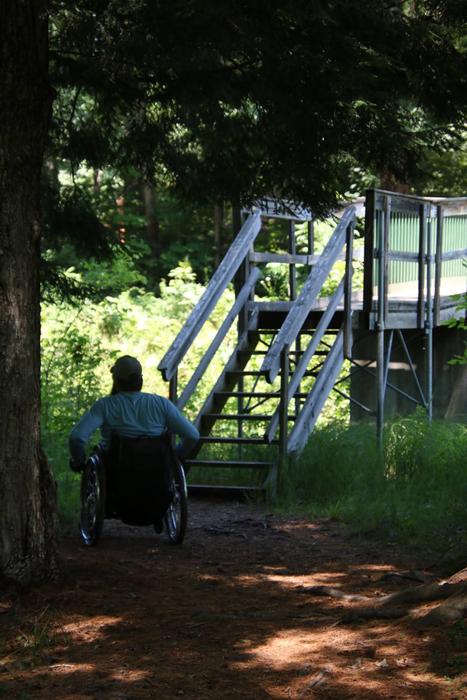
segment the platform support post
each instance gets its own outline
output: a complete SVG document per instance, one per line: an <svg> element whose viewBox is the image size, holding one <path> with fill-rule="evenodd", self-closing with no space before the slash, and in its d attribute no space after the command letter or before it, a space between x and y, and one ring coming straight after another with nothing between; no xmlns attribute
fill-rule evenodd
<svg viewBox="0 0 467 700"><path fill-rule="evenodd" d="M379 232L378 243L378 296L377 319L376 327L377 331L377 437L380 450L383 450L384 424L384 404L386 384L385 347L385 327L387 312L388 266L387 254L389 242L389 234L391 203L390 197L385 196L384 201L383 216Z"/></svg>
<svg viewBox="0 0 467 700"><path fill-rule="evenodd" d="M426 394L427 416L430 422L432 419L433 369L433 300L432 277L432 224L430 220L427 223L427 252L426 259L427 269L426 280L427 284L426 303L426 320L425 324L426 346Z"/></svg>

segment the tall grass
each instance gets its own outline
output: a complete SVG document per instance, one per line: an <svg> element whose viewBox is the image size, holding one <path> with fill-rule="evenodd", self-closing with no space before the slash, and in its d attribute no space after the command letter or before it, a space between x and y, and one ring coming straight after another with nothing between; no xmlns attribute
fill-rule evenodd
<svg viewBox="0 0 467 700"><path fill-rule="evenodd" d="M427 550L452 550L459 554L467 545L467 426L435 421L430 424L423 415L397 419L386 427L384 457L377 448L374 426L367 424L350 425L329 424L315 430L301 456L290 463L281 475L278 502L273 506L289 513L304 513L336 517L349 525L354 531L367 533L384 540L423 547ZM68 471L65 440L48 443L48 452L58 483L59 509L63 522L77 520L79 507L79 476ZM258 475L230 470L219 470L218 479L228 484L231 471L231 483L254 483ZM210 457L232 459L232 446L217 446ZM257 457L254 446L242 457L252 459ZM191 482L207 475L193 472Z"/></svg>
<svg viewBox="0 0 467 700"><path fill-rule="evenodd" d="M348 426L329 425L315 431L300 458L290 464L282 479L280 489L280 506L288 510L298 508L314 513L325 513L351 524L356 530L371 533L383 538L433 548L451 548L459 549L467 544L467 426L440 422L427 423L425 416L415 416L396 420L387 426L385 435L384 458L376 446L374 426L364 424Z"/></svg>

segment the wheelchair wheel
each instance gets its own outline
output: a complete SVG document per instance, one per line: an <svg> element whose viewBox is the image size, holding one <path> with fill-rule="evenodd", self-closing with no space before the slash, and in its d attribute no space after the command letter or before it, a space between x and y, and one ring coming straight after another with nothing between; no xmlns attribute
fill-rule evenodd
<svg viewBox="0 0 467 700"><path fill-rule="evenodd" d="M172 493L172 500L164 517L167 535L171 543L176 544L182 544L186 531L188 510L187 503L187 488L184 470L182 465L178 460L174 460L173 468Z"/></svg>
<svg viewBox="0 0 467 700"><path fill-rule="evenodd" d="M102 462L97 455L92 455L87 462L85 469L82 475L81 486L81 507L79 528L83 543L87 546L93 546L97 545L102 532L105 511L106 495L106 489L105 474Z"/></svg>

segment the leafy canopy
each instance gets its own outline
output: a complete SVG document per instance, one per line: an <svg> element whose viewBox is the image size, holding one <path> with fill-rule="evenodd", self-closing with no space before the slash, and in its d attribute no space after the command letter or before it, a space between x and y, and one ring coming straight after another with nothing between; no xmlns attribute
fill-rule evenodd
<svg viewBox="0 0 467 700"><path fill-rule="evenodd" d="M386 170L403 181L415 176L421 151L428 146L441 147L447 135L452 139L465 117L466 58L463 34L467 12L463 4L451 0L412 3L348 0L312 2L305 1L209 2L202 0L83 0L78 4L52 2L52 77L57 88L67 91L69 107L81 106L79 118L73 110L57 117L56 132L70 155L94 165L131 163L152 173L161 168L180 193L197 201L251 199L267 194L293 198L318 210L328 207L347 190L353 166L362 165L380 173Z"/></svg>

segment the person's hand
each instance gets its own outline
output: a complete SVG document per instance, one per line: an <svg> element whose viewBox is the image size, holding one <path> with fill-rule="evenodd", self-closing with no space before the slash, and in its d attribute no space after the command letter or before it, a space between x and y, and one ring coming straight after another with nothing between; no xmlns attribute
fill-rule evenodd
<svg viewBox="0 0 467 700"><path fill-rule="evenodd" d="M85 467L85 462L80 463L78 464L74 463L72 459L70 459L69 464L70 469L74 472L76 473L80 473L84 471Z"/></svg>

